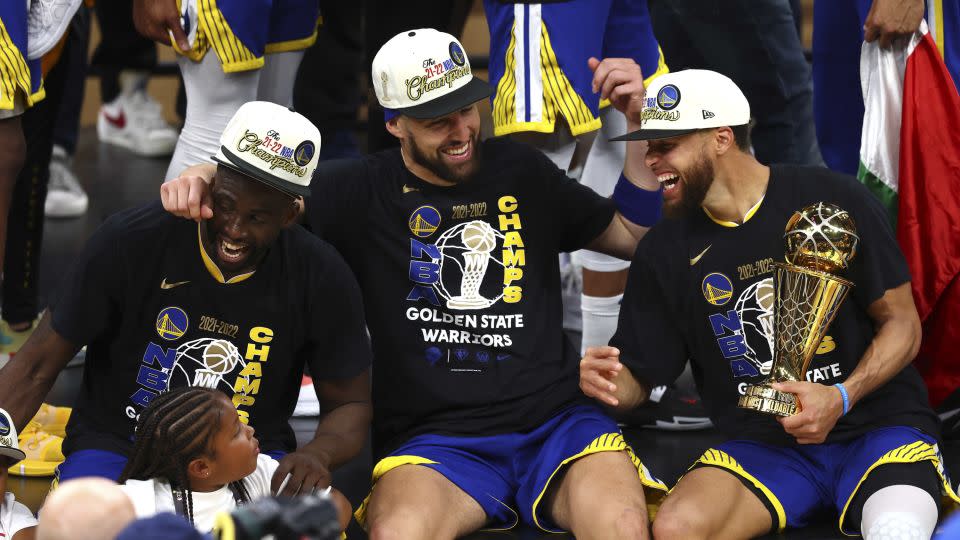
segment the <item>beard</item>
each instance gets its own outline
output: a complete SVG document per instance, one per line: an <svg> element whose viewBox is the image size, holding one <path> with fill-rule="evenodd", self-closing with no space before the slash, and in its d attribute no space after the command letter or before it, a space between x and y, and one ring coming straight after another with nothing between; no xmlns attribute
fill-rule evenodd
<svg viewBox="0 0 960 540"><path fill-rule="evenodd" d="M702 153L699 158L690 168L680 173L680 186L681 191L679 200L669 204L665 204L663 208L664 214L669 218L677 218L689 215L701 206L714 180L715 169L713 163Z"/></svg>
<svg viewBox="0 0 960 540"><path fill-rule="evenodd" d="M410 137L410 154L413 161L427 169L440 178L456 184L468 181L475 175L479 168L481 149L479 141L479 132L470 138L470 145L472 154L470 160L455 167L451 167L443 158L442 153L439 149L435 150L434 156L430 157L418 144L416 138Z"/></svg>

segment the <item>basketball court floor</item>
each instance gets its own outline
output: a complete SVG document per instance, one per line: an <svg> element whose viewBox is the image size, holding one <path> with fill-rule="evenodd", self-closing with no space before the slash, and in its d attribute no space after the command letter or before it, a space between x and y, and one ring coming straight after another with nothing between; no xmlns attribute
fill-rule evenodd
<svg viewBox="0 0 960 540"><path fill-rule="evenodd" d="M167 160L139 158L121 149L99 144L93 128L83 128L75 161L75 169L89 195L90 209L84 217L65 220L46 220L40 272L41 306L65 271L80 252L86 240L103 220L116 211L159 198L159 186L167 166ZM650 469L670 485L704 449L720 441L720 435L712 430L681 433L625 428L626 438ZM334 484L357 506L366 494L372 465L370 451L368 447L360 456L334 473ZM26 478L11 476L7 488L34 511L39 507L49 487L50 478ZM71 405L80 386L82 367L73 363L60 376L46 401L57 405ZM837 531L836 516L826 515L814 526L768 537L791 539L835 539L846 538ZM503 533L479 533L469 537L473 539L520 539L565 538L528 529L518 529ZM960 444L947 443L943 449L953 479L960 473ZM317 419L293 419L298 440L302 443L312 437ZM367 538L354 522L347 534L350 539Z"/></svg>

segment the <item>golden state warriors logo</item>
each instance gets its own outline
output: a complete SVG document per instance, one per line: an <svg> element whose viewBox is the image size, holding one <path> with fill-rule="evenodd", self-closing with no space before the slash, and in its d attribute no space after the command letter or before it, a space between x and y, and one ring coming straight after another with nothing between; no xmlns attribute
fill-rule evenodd
<svg viewBox="0 0 960 540"><path fill-rule="evenodd" d="M295 163L304 168L313 159L315 152L315 144L309 140L305 140L296 147L293 157Z"/></svg>
<svg viewBox="0 0 960 540"><path fill-rule="evenodd" d="M180 307L166 307L159 314L156 321L156 330L159 336L166 340L176 340L183 336L187 331L189 322L187 314Z"/></svg>
<svg viewBox="0 0 960 540"><path fill-rule="evenodd" d="M730 301L733 293L733 287L729 278L721 273L711 273L704 278L702 282L702 291L705 298L708 302L716 306L721 306Z"/></svg>
<svg viewBox="0 0 960 540"><path fill-rule="evenodd" d="M441 219L440 215L436 208L429 206L422 206L413 211L408 221L408 225L412 233L416 236L422 238L428 237L434 233L440 225Z"/></svg>
<svg viewBox="0 0 960 540"><path fill-rule="evenodd" d="M465 64L466 60L465 54L460 46L457 42L451 42L448 48L451 60L459 66L463 66Z"/></svg>
<svg viewBox="0 0 960 540"><path fill-rule="evenodd" d="M7 420L6 415L0 414L0 436L6 436L10 434L11 429L10 425Z"/></svg>
<svg viewBox="0 0 960 540"><path fill-rule="evenodd" d="M679 90L675 85L669 84L661 88L657 94L656 101L660 108L668 111L674 109L679 103L681 95Z"/></svg>

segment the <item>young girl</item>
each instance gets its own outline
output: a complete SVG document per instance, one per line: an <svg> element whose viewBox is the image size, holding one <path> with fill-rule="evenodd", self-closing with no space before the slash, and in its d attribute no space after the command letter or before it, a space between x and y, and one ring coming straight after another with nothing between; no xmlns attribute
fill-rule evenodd
<svg viewBox="0 0 960 540"><path fill-rule="evenodd" d="M162 512L174 512L186 518L201 532L209 532L213 527L215 514L256 499L271 495L271 480L279 464L273 457L261 454L253 428L239 421L235 407L224 393L206 388L190 387L177 389L157 396L141 414L137 424L134 451L118 481L133 502L138 518L149 517Z"/></svg>

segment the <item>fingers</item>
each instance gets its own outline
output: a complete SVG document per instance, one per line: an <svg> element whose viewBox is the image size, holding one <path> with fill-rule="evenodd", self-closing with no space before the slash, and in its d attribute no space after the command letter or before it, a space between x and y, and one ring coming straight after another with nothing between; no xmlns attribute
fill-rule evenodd
<svg viewBox="0 0 960 540"><path fill-rule="evenodd" d="M209 187L202 178L195 176L177 178L161 185L161 201L165 210L179 217L187 218L197 221L204 219L209 219L213 218L212 201L209 191Z"/></svg>
<svg viewBox="0 0 960 540"><path fill-rule="evenodd" d="M278 467L271 480L271 493L278 494L281 489L285 489L290 479L290 475L289 473L292 468L292 463L286 458L289 456L285 456L280 461Z"/></svg>
<svg viewBox="0 0 960 540"><path fill-rule="evenodd" d="M612 406L618 405L619 401L615 395L617 387L612 381L623 367L616 357L608 354L620 352L612 347L597 347L588 349L586 357L581 361L580 370L580 387L584 394ZM602 353L605 356L597 356Z"/></svg>
<svg viewBox="0 0 960 540"><path fill-rule="evenodd" d="M609 358L618 359L619 355L619 349L609 346L598 346L596 347L588 347L586 351L586 357L602 359L600 358Z"/></svg>
<svg viewBox="0 0 960 540"><path fill-rule="evenodd" d="M190 48L188 39L181 25L180 18L178 13L173 13L172 15L168 15L166 22L167 28L178 48L182 51L186 51Z"/></svg>
<svg viewBox="0 0 960 540"><path fill-rule="evenodd" d="M601 61L594 66L593 62L588 61L588 65L590 65L594 72L594 76L592 82L592 89L595 94L603 88L605 81L612 71L619 70L628 73L636 72L636 75L640 73L639 67L633 59L625 58L608 58Z"/></svg>

